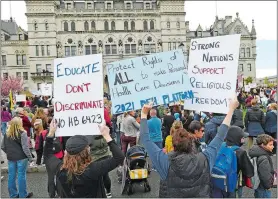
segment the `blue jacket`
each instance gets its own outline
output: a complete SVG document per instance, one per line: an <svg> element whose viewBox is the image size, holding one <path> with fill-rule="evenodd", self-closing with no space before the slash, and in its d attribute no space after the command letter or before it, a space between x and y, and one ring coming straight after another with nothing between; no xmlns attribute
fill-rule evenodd
<svg viewBox="0 0 278 199"><path fill-rule="evenodd" d="M150 140L154 142L161 142L163 140L162 135L162 124L161 120L157 117L152 117L152 118L148 120L147 124L148 124Z"/></svg>
<svg viewBox="0 0 278 199"><path fill-rule="evenodd" d="M140 123L140 139L142 144L145 148L151 160L158 172L162 180L165 180L167 177L170 164L169 160L168 155L163 152L155 143L150 140L149 135L149 130L148 126L147 121L146 119L142 119ZM214 166L217 154L220 148L222 143L224 142L224 138L225 138L228 131L228 126L224 124L221 124L219 131L213 140L209 144L204 152L202 152L206 157L208 160L209 166L211 171L212 167Z"/></svg>
<svg viewBox="0 0 278 199"><path fill-rule="evenodd" d="M277 133L277 112L271 111L270 111L266 113L265 124L265 132L270 133Z"/></svg>
<svg viewBox="0 0 278 199"><path fill-rule="evenodd" d="M208 144L212 141L215 136L216 136L218 127L220 127L220 126L222 123L225 117L226 116L214 116L210 121L205 124L205 143Z"/></svg>

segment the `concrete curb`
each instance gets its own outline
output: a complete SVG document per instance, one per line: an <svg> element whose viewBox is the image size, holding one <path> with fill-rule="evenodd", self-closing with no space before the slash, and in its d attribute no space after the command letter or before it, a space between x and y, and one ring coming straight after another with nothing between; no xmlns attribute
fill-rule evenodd
<svg viewBox="0 0 278 199"><path fill-rule="evenodd" d="M28 167L27 169L27 173L37 173L41 172L39 173L43 172L46 172L46 170L45 166L39 166L37 167ZM8 167L1 167L1 173L8 173Z"/></svg>

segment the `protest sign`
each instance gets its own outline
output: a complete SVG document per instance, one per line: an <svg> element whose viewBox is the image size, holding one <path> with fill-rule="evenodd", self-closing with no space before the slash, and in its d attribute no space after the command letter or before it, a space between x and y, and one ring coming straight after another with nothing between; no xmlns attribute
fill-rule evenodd
<svg viewBox="0 0 278 199"><path fill-rule="evenodd" d="M41 92L43 96L52 96L52 84L41 84Z"/></svg>
<svg viewBox="0 0 278 199"><path fill-rule="evenodd" d="M54 109L54 116L58 124L58 128L55 134L57 136L89 135L100 134L98 124L105 123L104 118L103 91L103 79L102 54L79 56L64 58L59 58L54 60L54 64L55 68L54 73L54 94L55 98Z"/></svg>
<svg viewBox="0 0 278 199"><path fill-rule="evenodd" d="M251 87L249 86L251 85L245 85L244 89L246 93L247 92L250 92Z"/></svg>
<svg viewBox="0 0 278 199"><path fill-rule="evenodd" d="M252 83L248 85L250 86L248 87L253 88L257 88L257 84L256 83Z"/></svg>
<svg viewBox="0 0 278 199"><path fill-rule="evenodd" d="M184 109L195 110L200 110L208 112L221 113L227 113L228 110L229 98L233 97L236 91L237 72L238 66L240 35L227 35L229 36L210 37L191 40L189 59L188 72L190 79L190 83L194 92L194 99L190 100L185 100Z"/></svg>
<svg viewBox="0 0 278 199"><path fill-rule="evenodd" d="M144 104L152 101L154 105L168 104L186 99L193 98L193 94L187 73L187 66L184 55L181 49L172 51L153 54L115 62L107 64L107 71L111 97L113 114L115 114L141 109Z"/></svg>
<svg viewBox="0 0 278 199"><path fill-rule="evenodd" d="M15 96L16 100L16 102L25 102L26 100L26 95L25 94L23 95L17 95Z"/></svg>

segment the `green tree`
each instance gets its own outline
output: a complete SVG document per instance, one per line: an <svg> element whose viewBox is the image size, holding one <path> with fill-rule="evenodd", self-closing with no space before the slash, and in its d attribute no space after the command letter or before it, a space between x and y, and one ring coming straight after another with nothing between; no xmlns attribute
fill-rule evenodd
<svg viewBox="0 0 278 199"><path fill-rule="evenodd" d="M264 80L264 84L267 85L269 84L269 81L267 77L265 77Z"/></svg>
<svg viewBox="0 0 278 199"><path fill-rule="evenodd" d="M253 82L253 78L249 76L250 77L248 77L244 80L247 85L248 85L248 84Z"/></svg>

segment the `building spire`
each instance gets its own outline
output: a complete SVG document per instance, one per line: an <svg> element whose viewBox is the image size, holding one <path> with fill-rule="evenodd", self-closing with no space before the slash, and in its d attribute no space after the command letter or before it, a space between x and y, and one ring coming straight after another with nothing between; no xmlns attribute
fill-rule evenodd
<svg viewBox="0 0 278 199"><path fill-rule="evenodd" d="M251 33L252 35L256 35L256 31L254 23L254 19L252 19L252 28Z"/></svg>

